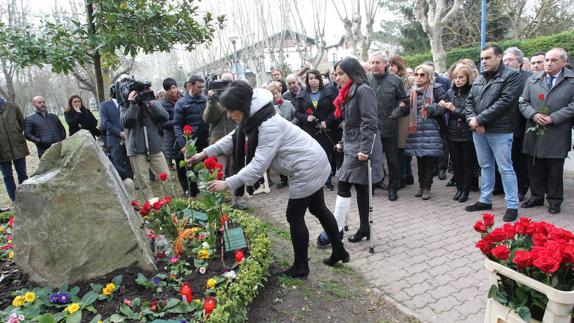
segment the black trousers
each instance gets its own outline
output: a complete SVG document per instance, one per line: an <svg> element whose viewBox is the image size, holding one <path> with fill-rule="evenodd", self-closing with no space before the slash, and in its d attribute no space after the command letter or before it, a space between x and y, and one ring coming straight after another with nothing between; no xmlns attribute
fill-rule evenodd
<svg viewBox="0 0 574 323"><path fill-rule="evenodd" d="M354 184L346 182L340 181L338 183L338 195L342 197L351 197L351 187L354 186L357 193L357 203L359 212L360 222L360 226L359 231L363 233L369 232L369 189L368 185Z"/></svg>
<svg viewBox="0 0 574 323"><path fill-rule="evenodd" d="M521 194L526 194L530 186L529 179L529 169L528 162L529 156L522 153L523 137L513 137L513 143L511 152L511 156L513 164L514 169L516 174L518 186L518 192ZM496 166L495 189L502 190L502 184L500 174Z"/></svg>
<svg viewBox="0 0 574 323"><path fill-rule="evenodd" d="M469 192L472 184L475 169L477 161L474 145L472 141L464 142L449 141L449 146L450 156L454 171L454 175L456 180L456 186L458 191Z"/></svg>
<svg viewBox="0 0 574 323"><path fill-rule="evenodd" d="M401 175L400 165L399 160L399 152L397 138L395 137L385 138L381 137L383 148L389 171L389 189L397 190L400 183Z"/></svg>
<svg viewBox="0 0 574 323"><path fill-rule="evenodd" d="M563 175L564 159L536 158L536 159L528 155L528 171L531 193L531 199L536 200L543 200L546 191L546 199L549 204L556 204L560 205L564 199L563 196Z"/></svg>
<svg viewBox="0 0 574 323"><path fill-rule="evenodd" d="M330 210L326 207L324 199L323 189L321 188L309 197L298 199L289 199L286 212L287 220L290 226L290 231L294 254L294 263L308 263L308 255L309 233L304 218L307 209L318 219L331 242L333 250L339 249L343 246L339 235L337 222Z"/></svg>
<svg viewBox="0 0 574 323"><path fill-rule="evenodd" d="M437 165L438 157L424 156L422 157L417 157L418 174L419 184L421 188L426 189L430 189L433 183L434 169Z"/></svg>
<svg viewBox="0 0 574 323"><path fill-rule="evenodd" d="M191 182L191 187L188 186L188 181L186 171L186 167L180 167L180 162L185 159L184 158L183 154L180 150L175 158L178 180L182 188L182 191L185 192L189 190L192 196L196 196L198 192L197 186L195 182Z"/></svg>

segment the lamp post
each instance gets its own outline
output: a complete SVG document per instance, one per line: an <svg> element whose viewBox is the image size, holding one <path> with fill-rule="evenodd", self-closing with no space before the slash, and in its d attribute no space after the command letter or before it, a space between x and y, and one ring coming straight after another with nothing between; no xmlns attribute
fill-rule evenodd
<svg viewBox="0 0 574 323"><path fill-rule="evenodd" d="M229 37L230 42L231 41L233 48L233 59L232 70L235 75L237 79L244 79L244 74L240 65L238 54L236 47L239 37L233 35Z"/></svg>

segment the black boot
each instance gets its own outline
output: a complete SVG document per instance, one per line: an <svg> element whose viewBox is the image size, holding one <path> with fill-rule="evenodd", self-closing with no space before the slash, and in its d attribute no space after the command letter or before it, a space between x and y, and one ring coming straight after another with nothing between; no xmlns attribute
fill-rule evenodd
<svg viewBox="0 0 574 323"><path fill-rule="evenodd" d="M330 257L323 260L323 263L329 266L334 266L337 262L342 261L340 262L346 263L350 261L350 257L348 252L346 251L341 243L339 247L338 248L334 248Z"/></svg>
<svg viewBox="0 0 574 323"><path fill-rule="evenodd" d="M368 230L363 230L363 232L360 228L355 234L348 237L348 241L352 243L358 242L362 240L362 239L366 237L366 240L370 240L370 231Z"/></svg>
<svg viewBox="0 0 574 323"><path fill-rule="evenodd" d="M460 196L458 200L460 203L464 203L464 202L468 201L469 195L469 190L464 190Z"/></svg>
<svg viewBox="0 0 574 323"><path fill-rule="evenodd" d="M292 278L303 279L307 279L310 271L309 268L308 261L304 261L306 262L296 262L288 269L282 272L281 275L286 276Z"/></svg>

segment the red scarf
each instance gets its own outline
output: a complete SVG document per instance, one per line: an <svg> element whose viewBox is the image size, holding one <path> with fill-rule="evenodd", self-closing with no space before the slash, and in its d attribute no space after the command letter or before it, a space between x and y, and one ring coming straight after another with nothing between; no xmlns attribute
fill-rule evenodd
<svg viewBox="0 0 574 323"><path fill-rule="evenodd" d="M282 105L284 101L285 100L281 99L274 102L278 105Z"/></svg>
<svg viewBox="0 0 574 323"><path fill-rule="evenodd" d="M334 112L334 115L336 119L341 119L343 116L343 112L342 105L344 105L347 101L348 96L350 91L350 88L354 81L350 80L340 89L340 90L338 95L334 101L333 102L336 108Z"/></svg>

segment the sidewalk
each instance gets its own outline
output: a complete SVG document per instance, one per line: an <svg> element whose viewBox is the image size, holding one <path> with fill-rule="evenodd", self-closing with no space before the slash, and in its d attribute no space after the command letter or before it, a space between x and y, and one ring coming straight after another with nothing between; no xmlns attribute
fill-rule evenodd
<svg viewBox="0 0 574 323"><path fill-rule="evenodd" d="M447 180L441 181L435 176L432 192L432 199L427 201L414 197L417 184L399 190L399 200L395 202L388 201L386 191L377 190L373 196L375 217L374 222L375 254L368 253L368 242L353 244L345 241L345 246L351 255L350 266L392 299L409 309L421 320L427 322L454 322L483 323L487 293L490 287L487 273L483 266L484 257L474 245L479 239L479 234L473 230L473 225L481 216L482 212L470 213L465 211L463 206L474 203L478 199L479 193L471 192L471 198L466 204L451 200L456 190L452 187L446 187ZM546 221L565 228L574 231L574 179L566 178L564 182L566 200L562 206L562 213L553 216L547 212L547 206L530 209L519 210L519 216L526 216L538 221ZM271 193L256 196L248 200L251 205L261 209L269 216L288 225L285 216L288 194L288 189L277 190L273 188ZM306 220L310 233L310 248L314 248L315 240L321 228L316 219L308 212ZM496 226L501 225L505 207L503 196L496 196L493 201ZM358 229L359 217L354 197L348 220L350 233ZM327 207L334 211L336 192L324 191Z"/></svg>

